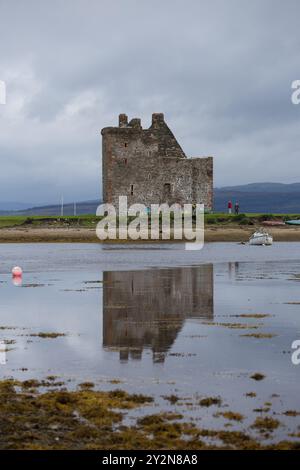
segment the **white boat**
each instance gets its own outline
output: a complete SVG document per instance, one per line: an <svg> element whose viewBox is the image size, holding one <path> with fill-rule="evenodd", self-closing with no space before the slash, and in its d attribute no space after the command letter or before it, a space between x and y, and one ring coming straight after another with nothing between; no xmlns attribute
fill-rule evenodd
<svg viewBox="0 0 300 470"><path fill-rule="evenodd" d="M273 237L270 235L268 233L265 229L259 229L250 237L249 242L250 245L256 245L260 246L264 245L269 246L267 245L272 245L273 241Z"/></svg>

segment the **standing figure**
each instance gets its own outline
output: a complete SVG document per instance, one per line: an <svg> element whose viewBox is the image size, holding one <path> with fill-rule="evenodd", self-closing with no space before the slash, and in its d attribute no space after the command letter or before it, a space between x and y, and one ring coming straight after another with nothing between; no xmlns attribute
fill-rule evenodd
<svg viewBox="0 0 300 470"><path fill-rule="evenodd" d="M238 215L239 213L239 204L238 200L235 204L235 215Z"/></svg>
<svg viewBox="0 0 300 470"><path fill-rule="evenodd" d="M228 202L228 213L231 214L232 212L232 204L231 200L229 201Z"/></svg>

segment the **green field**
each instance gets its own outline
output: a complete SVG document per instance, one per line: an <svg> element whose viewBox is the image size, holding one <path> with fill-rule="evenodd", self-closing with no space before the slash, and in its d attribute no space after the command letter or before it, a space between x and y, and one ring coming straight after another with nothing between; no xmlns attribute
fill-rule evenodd
<svg viewBox="0 0 300 470"><path fill-rule="evenodd" d="M50 226L73 226L92 227L96 224L99 219L94 215L82 215L80 216L66 216L62 217L54 216L0 216L0 228L5 228L21 226L35 227Z"/></svg>
<svg viewBox="0 0 300 470"><path fill-rule="evenodd" d="M238 215L231 214L225 213L211 213L205 215L205 222L208 224L227 225L231 224L242 225L256 225L262 222L267 220L271 220L286 221L294 219L300 219L300 214L283 214L249 213L242 213Z"/></svg>
<svg viewBox="0 0 300 470"><path fill-rule="evenodd" d="M42 227L62 227L73 226L91 228L95 226L100 219L100 218L92 214L88 215L70 216L59 217L55 216L0 216L0 228L23 227L33 228ZM235 215L230 215L226 213L212 213L208 214L205 214L205 223L211 225L255 225L266 220L283 220L300 219L300 214L268 214L250 213Z"/></svg>

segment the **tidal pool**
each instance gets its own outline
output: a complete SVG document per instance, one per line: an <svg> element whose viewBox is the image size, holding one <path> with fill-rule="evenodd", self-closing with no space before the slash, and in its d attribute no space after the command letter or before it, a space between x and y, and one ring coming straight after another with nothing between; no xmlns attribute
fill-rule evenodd
<svg viewBox="0 0 300 470"><path fill-rule="evenodd" d="M81 382L92 381L97 389L108 390L120 388L130 392L152 395L156 400L144 410L131 411L127 418L129 422L141 413L156 413L170 410L181 413L186 420L193 420L198 426L214 429L225 428L250 431L262 439L293 439L300 430L300 402L298 394L300 382L300 366L293 365L291 343L300 337L300 260L298 243L283 243L268 247L251 247L232 244L209 244L200 252L186 252L178 246L169 246L125 249L77 244L22 244L0 245L0 339L2 343L0 355L0 378L12 377L22 380L57 376L71 389ZM251 425L260 417L269 417L281 423L275 429L262 433ZM22 284L14 286L10 272L15 263L24 269Z"/></svg>

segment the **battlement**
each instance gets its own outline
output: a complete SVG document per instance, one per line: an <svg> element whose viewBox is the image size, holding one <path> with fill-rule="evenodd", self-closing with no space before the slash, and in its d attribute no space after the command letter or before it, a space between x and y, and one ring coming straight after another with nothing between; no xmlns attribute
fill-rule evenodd
<svg viewBox="0 0 300 470"><path fill-rule="evenodd" d="M139 118L132 118L129 123L128 121L128 117L126 114L122 113L123 114L119 114L119 128L124 128L129 127L142 129L141 123L141 119ZM165 124L164 118L164 114L162 113L153 113L152 116L152 123L150 127L150 128L155 129L156 129Z"/></svg>
<svg viewBox="0 0 300 470"><path fill-rule="evenodd" d="M153 113L152 116L152 125L151 127L155 129L160 127L161 125L165 124L164 118L164 114L162 113Z"/></svg>

